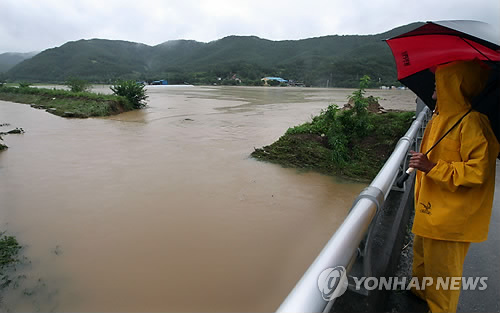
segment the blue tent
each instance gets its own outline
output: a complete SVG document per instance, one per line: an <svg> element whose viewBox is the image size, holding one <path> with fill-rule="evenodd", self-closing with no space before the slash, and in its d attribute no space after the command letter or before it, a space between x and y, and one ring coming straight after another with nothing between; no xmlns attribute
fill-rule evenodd
<svg viewBox="0 0 500 313"><path fill-rule="evenodd" d="M280 82L281 83L286 83L289 81L279 77L266 77L263 79L268 80L275 80Z"/></svg>

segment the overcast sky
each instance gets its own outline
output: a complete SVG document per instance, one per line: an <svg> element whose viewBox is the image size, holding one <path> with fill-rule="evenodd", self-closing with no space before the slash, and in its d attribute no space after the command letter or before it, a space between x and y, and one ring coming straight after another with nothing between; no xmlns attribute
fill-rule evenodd
<svg viewBox="0 0 500 313"><path fill-rule="evenodd" d="M500 0L409 0L405 1L391 0L291 0L286 1L276 0L125 0L0 0L0 53L40 51L62 45L69 41L96 38L131 41L154 45L170 40L181 39L191 39L204 42L216 40L229 35L253 35L273 40L301 39L320 36L340 34L375 34L384 32L396 27L419 21L455 19L470 19L488 22L500 30Z"/></svg>

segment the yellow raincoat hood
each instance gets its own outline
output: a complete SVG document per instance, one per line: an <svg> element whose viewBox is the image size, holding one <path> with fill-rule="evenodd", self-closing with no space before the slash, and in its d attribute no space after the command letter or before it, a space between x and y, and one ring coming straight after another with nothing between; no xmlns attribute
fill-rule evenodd
<svg viewBox="0 0 500 313"><path fill-rule="evenodd" d="M491 128L488 118L484 115L473 110L428 154L428 159L437 164L429 173L417 172L415 191L415 217L413 232L418 235L429 238L443 240L474 242L486 240L488 231L494 192L496 158L500 150L500 146ZM470 99L479 94L484 87L488 76L488 70L480 65L479 61L460 61L441 66L436 70L436 83L437 99L436 112L427 126L421 146L421 151L426 151L446 133L471 107Z"/></svg>
<svg viewBox="0 0 500 313"><path fill-rule="evenodd" d="M457 113L469 110L471 107L470 99L478 95L484 88L488 77L489 71L485 66L482 66L479 60L455 62L438 67L436 71L437 110L441 113Z"/></svg>

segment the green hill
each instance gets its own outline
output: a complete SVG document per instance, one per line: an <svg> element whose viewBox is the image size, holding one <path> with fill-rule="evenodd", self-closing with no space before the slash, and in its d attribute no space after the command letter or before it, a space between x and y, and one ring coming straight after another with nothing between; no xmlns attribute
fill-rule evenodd
<svg viewBox="0 0 500 313"><path fill-rule="evenodd" d="M235 74L246 84L258 83L263 76L278 76L316 86L324 86L328 80L330 86L350 87L357 86L360 77L365 74L370 75L374 81L383 84L394 84L396 80L395 66L390 50L383 40L417 27L422 23L415 23L375 35L336 35L299 40L273 41L251 36L231 36L207 43L185 40L170 41L154 46L131 42L96 39L68 42L60 47L46 50L32 58L24 61L9 70L6 75L9 80L37 82L61 82L72 76L96 82L109 82L118 79L154 80L165 79L172 83L212 84L231 77Z"/></svg>
<svg viewBox="0 0 500 313"><path fill-rule="evenodd" d="M34 57L19 64L6 73L9 79L30 81L31 82L42 82L46 81L61 82L72 76L79 77L94 81L113 79L120 77L132 76L136 73L144 72L147 68L144 63L150 56L151 47L142 44L120 41L116 41L96 39L92 39L66 43L60 47L49 49L42 52Z"/></svg>
<svg viewBox="0 0 500 313"><path fill-rule="evenodd" d="M6 72L16 65L23 61L32 57L38 53L39 52L31 52L29 53L4 53L0 54L0 73L2 73Z"/></svg>

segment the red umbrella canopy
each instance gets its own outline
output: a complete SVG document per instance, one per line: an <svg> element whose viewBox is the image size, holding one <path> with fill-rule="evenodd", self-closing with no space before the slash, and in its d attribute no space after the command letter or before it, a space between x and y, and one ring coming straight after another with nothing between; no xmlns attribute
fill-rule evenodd
<svg viewBox="0 0 500 313"><path fill-rule="evenodd" d="M488 24L477 21L461 21L450 21L428 22L422 26L404 34L386 40L393 53L397 68L398 80L410 89L432 109L436 106L432 96L435 86L435 78L433 72L429 70L441 64L462 60L464 61L478 59L484 61L491 70L486 86L478 96L471 99L472 108L487 115L497 138L500 142L500 33L498 29L494 29Z"/></svg>
<svg viewBox="0 0 500 313"><path fill-rule="evenodd" d="M424 25L414 30L387 40L386 41L391 49L394 56L397 68L398 78L400 80L414 74L433 67L437 65L459 60L471 60L475 58L486 61L500 61L500 34L492 29L490 25L482 22L474 21L442 21L438 22L428 22Z"/></svg>

